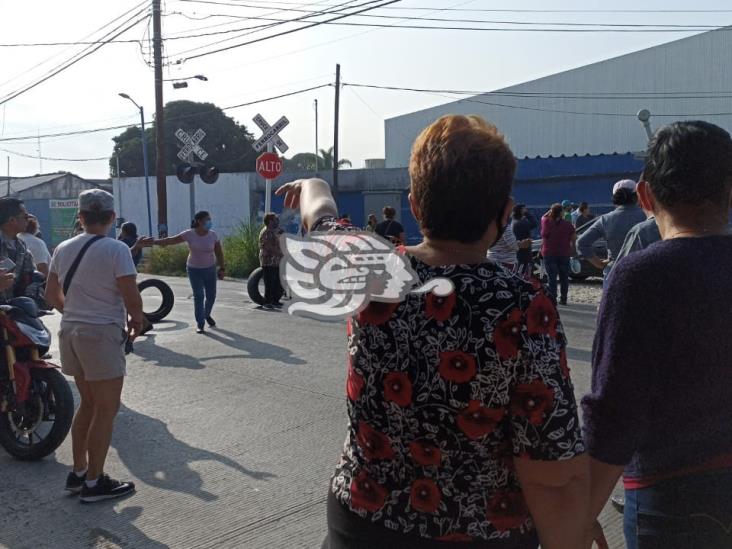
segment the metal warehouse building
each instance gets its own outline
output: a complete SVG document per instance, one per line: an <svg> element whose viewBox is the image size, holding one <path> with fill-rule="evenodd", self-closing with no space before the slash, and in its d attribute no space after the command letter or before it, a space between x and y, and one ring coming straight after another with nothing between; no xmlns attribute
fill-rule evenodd
<svg viewBox="0 0 732 549"><path fill-rule="evenodd" d="M732 51L732 28L728 27L679 40L503 89L390 119L385 122L386 168L407 167L412 143L421 130L444 114L478 114L496 124L507 137L517 158L625 153L644 150L647 136L636 115L640 109L650 109L652 128L677 119L705 119L728 129L732 127Z"/></svg>

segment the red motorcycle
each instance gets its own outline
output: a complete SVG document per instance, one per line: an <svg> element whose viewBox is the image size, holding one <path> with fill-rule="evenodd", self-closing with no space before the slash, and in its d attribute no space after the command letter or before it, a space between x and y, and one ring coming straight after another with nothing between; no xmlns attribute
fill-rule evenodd
<svg viewBox="0 0 732 549"><path fill-rule="evenodd" d="M40 319L41 313L35 301L27 297L20 297L0 306L0 445L10 454L20 460L38 460L50 454L60 446L69 432L74 412L74 400L69 384L60 372L59 367L40 358L48 352L51 342L50 332Z"/></svg>

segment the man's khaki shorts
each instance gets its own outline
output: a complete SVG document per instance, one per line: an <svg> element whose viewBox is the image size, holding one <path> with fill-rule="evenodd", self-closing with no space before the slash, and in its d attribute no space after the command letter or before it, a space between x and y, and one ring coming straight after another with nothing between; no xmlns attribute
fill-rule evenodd
<svg viewBox="0 0 732 549"><path fill-rule="evenodd" d="M124 331L117 325L99 325L84 323L62 321L59 335L59 343L61 364L63 373L72 376L83 376L88 381L100 381L118 378L126 375L126 362L124 348L126 336Z"/></svg>

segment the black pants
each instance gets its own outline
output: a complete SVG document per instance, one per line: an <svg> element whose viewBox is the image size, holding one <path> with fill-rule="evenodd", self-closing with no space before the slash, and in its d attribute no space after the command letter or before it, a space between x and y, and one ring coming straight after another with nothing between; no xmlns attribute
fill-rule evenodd
<svg viewBox="0 0 732 549"><path fill-rule="evenodd" d="M280 282L279 273L279 266L265 266L263 269L263 276L265 287L265 304L274 304L279 302L283 294L283 290Z"/></svg>
<svg viewBox="0 0 732 549"><path fill-rule="evenodd" d="M332 493L329 493L327 507L328 534L320 549L537 549L539 545L536 532L529 532L522 535L517 533L506 539L493 540L489 542L441 542L412 535L412 536L394 532L360 517L343 506Z"/></svg>

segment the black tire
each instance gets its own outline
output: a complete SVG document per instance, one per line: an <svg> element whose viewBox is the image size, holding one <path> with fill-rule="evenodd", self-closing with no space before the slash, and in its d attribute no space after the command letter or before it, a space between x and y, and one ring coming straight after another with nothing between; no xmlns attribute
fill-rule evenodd
<svg viewBox="0 0 732 549"><path fill-rule="evenodd" d="M10 455L22 461L32 461L41 459L53 453L64 441L70 429L74 413L74 402L72 393L68 383L62 374L57 369L43 369L33 368L31 374L34 384L39 383L43 384L48 394L47 398L37 398L44 405L42 412L45 418L50 412L54 414L53 424L47 435L37 443L29 445L21 442L16 438L10 423L9 412L0 415L0 444ZM52 394L53 408L49 410L49 402Z"/></svg>
<svg viewBox="0 0 732 549"><path fill-rule="evenodd" d="M264 305L265 301L264 297L261 292L259 287L263 277L264 272L262 268L260 267L250 273L247 283L247 291L251 301L258 305Z"/></svg>
<svg viewBox="0 0 732 549"><path fill-rule="evenodd" d="M173 290L168 284L161 280L157 279L145 279L137 285L140 292L149 288L154 288L160 291L162 298L161 306L156 310L151 312L143 311L145 316L149 322L154 323L160 322L169 315L173 308L175 299Z"/></svg>

